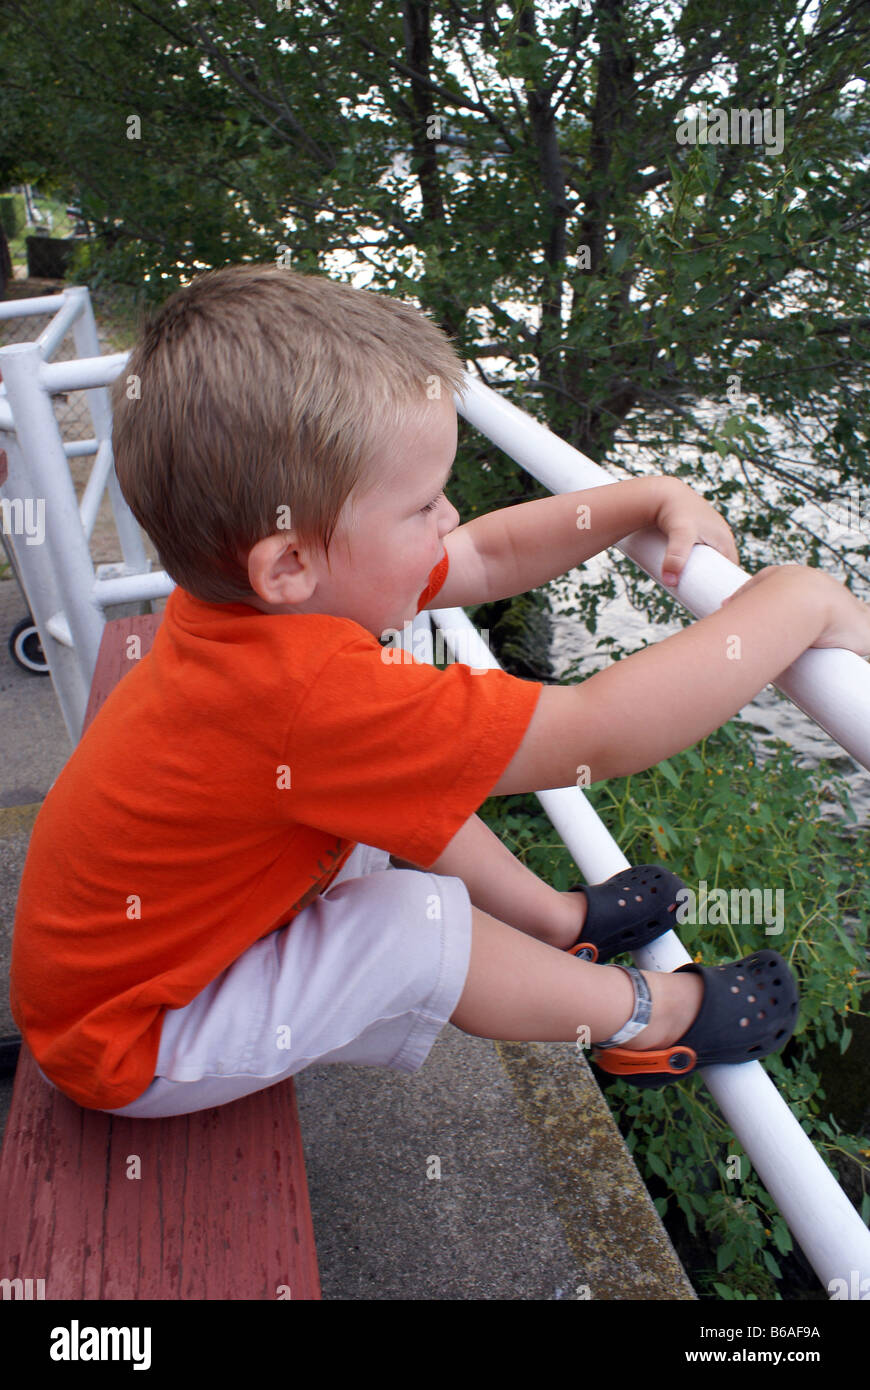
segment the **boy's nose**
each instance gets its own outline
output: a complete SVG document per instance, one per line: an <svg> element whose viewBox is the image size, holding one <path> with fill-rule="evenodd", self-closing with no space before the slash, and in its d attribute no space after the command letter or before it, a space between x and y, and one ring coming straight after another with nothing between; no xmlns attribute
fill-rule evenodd
<svg viewBox="0 0 870 1390"><path fill-rule="evenodd" d="M460 522L459 512L445 497L446 507L441 525L439 529L441 535L447 534L458 526Z"/></svg>

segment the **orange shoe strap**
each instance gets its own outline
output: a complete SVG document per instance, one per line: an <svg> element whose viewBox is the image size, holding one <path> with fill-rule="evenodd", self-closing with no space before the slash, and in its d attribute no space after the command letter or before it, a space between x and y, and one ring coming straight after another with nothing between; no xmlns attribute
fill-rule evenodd
<svg viewBox="0 0 870 1390"><path fill-rule="evenodd" d="M697 1055L691 1047L676 1045L663 1049L644 1051L614 1047L601 1050L593 1045L596 1064L603 1070L614 1075L629 1075L647 1073L664 1073L676 1075L684 1075L693 1069L697 1063Z"/></svg>

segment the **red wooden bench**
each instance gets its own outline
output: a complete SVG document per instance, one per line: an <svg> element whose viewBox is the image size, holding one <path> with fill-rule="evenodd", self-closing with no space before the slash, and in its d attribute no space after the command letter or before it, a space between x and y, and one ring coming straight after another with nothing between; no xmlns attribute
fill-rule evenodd
<svg viewBox="0 0 870 1390"><path fill-rule="evenodd" d="M84 1300L235 1300L320 1299L321 1295L295 1091L292 1079L225 1106L164 1120L120 1118L80 1107L44 1082L26 1045L22 1044L0 1163L0 1297ZM106 625L90 693L84 728L131 665L126 655L128 635L139 634L143 656L150 649L160 616L118 618ZM141 1179L128 1177L130 1154L140 1156Z"/></svg>

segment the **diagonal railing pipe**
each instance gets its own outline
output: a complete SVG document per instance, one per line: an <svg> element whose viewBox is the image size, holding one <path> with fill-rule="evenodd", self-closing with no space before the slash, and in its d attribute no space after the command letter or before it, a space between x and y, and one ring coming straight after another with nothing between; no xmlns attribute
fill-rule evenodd
<svg viewBox="0 0 870 1390"><path fill-rule="evenodd" d="M828 1292L870 1288L870 1232L759 1062L707 1068L700 1074L810 1263ZM456 407L471 424L556 494L577 491L617 481L590 460L486 386L469 376L464 401L456 396ZM835 649L806 651L775 684L866 767L870 767L870 669L855 653ZM576 786L537 792L538 798L587 881L600 882L630 865L580 789ZM677 589L677 597L699 617L708 615L749 576L710 547L695 546ZM478 668L499 666L462 609L431 609L431 617L450 639L461 633L458 660ZM659 532L650 528L620 540L619 548L660 584L666 542ZM692 960L673 930L633 955L642 969L671 971Z"/></svg>
<svg viewBox="0 0 870 1390"><path fill-rule="evenodd" d="M845 1290L851 1298L862 1285L870 1290L870 1232L759 1062L702 1068L701 1076L818 1277L829 1293ZM598 883L630 865L578 786L538 791L537 797L588 883ZM477 670L500 669L498 662L461 608L428 610L457 659ZM672 971L692 959L672 930L647 947L632 954L636 964L644 970Z"/></svg>

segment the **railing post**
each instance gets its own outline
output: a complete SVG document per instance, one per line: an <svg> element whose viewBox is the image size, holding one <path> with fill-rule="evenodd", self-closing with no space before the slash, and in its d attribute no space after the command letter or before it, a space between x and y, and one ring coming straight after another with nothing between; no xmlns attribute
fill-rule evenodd
<svg viewBox="0 0 870 1390"><path fill-rule="evenodd" d="M109 469L107 486L125 566L130 573L150 573L150 561L146 556L140 528L122 495L113 465ZM86 287L72 287L66 293L81 300L81 309L72 326L77 358L93 358L102 355L89 292ZM94 425L98 448L105 442L111 452L112 415L110 395L107 387L93 387L85 392Z"/></svg>
<svg viewBox="0 0 870 1390"><path fill-rule="evenodd" d="M73 744L79 739L104 622L103 616L89 600L95 577L74 488L50 396L39 382L42 355L36 343L10 345L0 349L0 366L10 405L19 447L10 450L10 473L6 496L28 500L44 522L44 536L31 546L26 537L10 536L16 562ZM47 621L59 611L64 612L73 642L73 663L61 655L62 645L50 633ZM54 594L59 602L51 611L45 606Z"/></svg>

